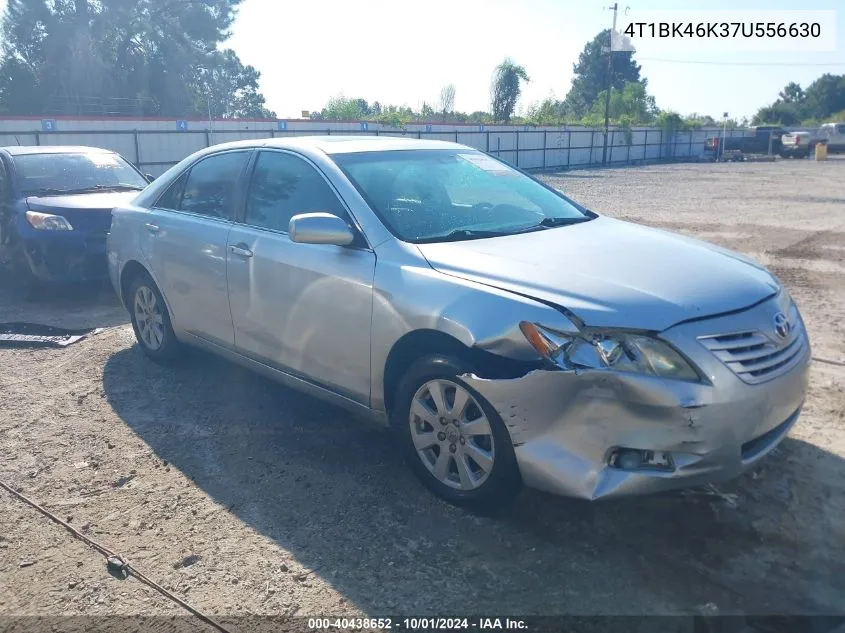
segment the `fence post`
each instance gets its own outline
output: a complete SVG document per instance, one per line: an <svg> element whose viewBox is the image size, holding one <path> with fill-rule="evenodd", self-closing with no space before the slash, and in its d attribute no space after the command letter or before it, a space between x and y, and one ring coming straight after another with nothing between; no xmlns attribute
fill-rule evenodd
<svg viewBox="0 0 845 633"><path fill-rule="evenodd" d="M457 130L455 132L455 143L458 143L459 138L458 134L459 134Z"/></svg>
<svg viewBox="0 0 845 633"><path fill-rule="evenodd" d="M615 146L615 131L617 130L611 130L610 146L610 151L609 158L608 162L611 163L613 162L612 158L613 156L613 150Z"/></svg>
<svg viewBox="0 0 845 633"><path fill-rule="evenodd" d="M568 137L567 138L566 164L565 165L566 169L568 169L570 164L571 148L571 136L572 132L571 130L567 130Z"/></svg>
<svg viewBox="0 0 845 633"><path fill-rule="evenodd" d="M331 135L331 128L327 128L327 135Z"/></svg>
<svg viewBox="0 0 845 633"><path fill-rule="evenodd" d="M519 136L520 134L518 130L515 130L515 166L519 168Z"/></svg>
<svg viewBox="0 0 845 633"><path fill-rule="evenodd" d="M693 136L693 132L691 129L689 133L690 135L688 157L691 158L692 156Z"/></svg>
<svg viewBox="0 0 845 633"><path fill-rule="evenodd" d="M595 130L591 128L591 137L590 154L588 164L589 165L593 163L594 146L594 142Z"/></svg>
<svg viewBox="0 0 845 633"><path fill-rule="evenodd" d="M272 127L270 130L270 134L271 138L275 138L275 131Z"/></svg>
<svg viewBox="0 0 845 633"><path fill-rule="evenodd" d="M135 157L135 165L140 169L140 161L139 138L138 131L136 128L133 132L134 141Z"/></svg>
<svg viewBox="0 0 845 633"><path fill-rule="evenodd" d="M500 157L501 147L501 136L497 134L497 148L496 153L498 158Z"/></svg>
<svg viewBox="0 0 845 633"><path fill-rule="evenodd" d="M543 146L542 163L542 167L545 171L547 161L546 157L547 139L547 130L543 130Z"/></svg>
<svg viewBox="0 0 845 633"><path fill-rule="evenodd" d="M627 139L626 140L627 147L626 154L626 164L630 164L630 152L631 146L633 142L633 135L634 133L632 129L631 134L631 136Z"/></svg>
<svg viewBox="0 0 845 633"><path fill-rule="evenodd" d="M210 132L207 128L205 131L205 141L206 147L210 147L211 144L210 139Z"/></svg>
<svg viewBox="0 0 845 633"><path fill-rule="evenodd" d="M663 143L663 129L658 130L660 134L659 141L659 154L658 158L661 159L663 158L663 148L664 150Z"/></svg>
<svg viewBox="0 0 845 633"><path fill-rule="evenodd" d="M34 136L35 134L36 145L39 146L40 146L40 133L37 131L35 131Z"/></svg>
<svg viewBox="0 0 845 633"><path fill-rule="evenodd" d="M490 148L490 132L488 131L484 133L486 138L485 147L485 152L489 154Z"/></svg>

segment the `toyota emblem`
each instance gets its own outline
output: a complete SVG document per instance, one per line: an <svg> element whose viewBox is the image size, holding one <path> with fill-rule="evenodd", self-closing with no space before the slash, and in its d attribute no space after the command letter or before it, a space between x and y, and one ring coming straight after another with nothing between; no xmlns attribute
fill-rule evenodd
<svg viewBox="0 0 845 633"><path fill-rule="evenodd" d="M791 332L792 326L787 316L784 313L780 312L774 316L774 328L777 335L785 340L788 337Z"/></svg>

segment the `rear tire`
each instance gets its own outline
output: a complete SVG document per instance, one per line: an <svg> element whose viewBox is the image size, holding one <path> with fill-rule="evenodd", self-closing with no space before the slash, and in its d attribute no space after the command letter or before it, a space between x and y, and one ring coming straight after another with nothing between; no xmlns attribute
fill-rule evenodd
<svg viewBox="0 0 845 633"><path fill-rule="evenodd" d="M163 297L152 278L147 274L139 274L132 281L127 299L127 304L133 329L140 348L148 357L157 362L170 362L178 356L181 347L172 328L170 317Z"/></svg>
<svg viewBox="0 0 845 633"><path fill-rule="evenodd" d="M472 370L457 356L431 355L416 360L408 369L397 387L391 414L391 424L406 460L414 473L424 486L447 502L476 512L489 514L507 507L520 491L522 483L509 432L498 414L488 401L458 377Z"/></svg>

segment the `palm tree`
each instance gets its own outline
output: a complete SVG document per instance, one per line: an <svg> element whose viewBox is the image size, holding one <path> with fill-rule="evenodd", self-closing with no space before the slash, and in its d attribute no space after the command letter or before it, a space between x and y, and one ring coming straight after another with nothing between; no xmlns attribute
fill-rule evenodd
<svg viewBox="0 0 845 633"><path fill-rule="evenodd" d="M508 122L513 113L521 92L521 81L529 82L530 80L524 67L516 64L511 58L505 58L503 62L496 67L491 87L491 96L493 116L494 120Z"/></svg>

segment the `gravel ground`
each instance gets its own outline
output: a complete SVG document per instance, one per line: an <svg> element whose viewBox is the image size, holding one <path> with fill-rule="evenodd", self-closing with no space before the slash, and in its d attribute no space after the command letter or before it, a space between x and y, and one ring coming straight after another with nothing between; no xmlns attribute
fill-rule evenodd
<svg viewBox="0 0 845 633"><path fill-rule="evenodd" d="M752 473L719 489L593 504L525 492L505 517L480 518L443 504L423 491L400 462L383 429L203 354L193 353L174 369L148 362L136 347L126 317L108 289L95 288L34 303L20 303L0 289L0 321L26 320L70 327L100 326L106 330L66 349L0 349L0 476L87 534L118 551L150 577L207 612L229 617L244 614L603 614L730 613L845 614L845 366L814 362L808 400L801 420L779 449ZM544 178L598 212L707 239L758 257L781 277L803 310L817 357L845 362L845 160L712 165L693 164L570 172ZM135 580L108 576L102 557L26 506L0 490L0 614L182 614L183 610Z"/></svg>

